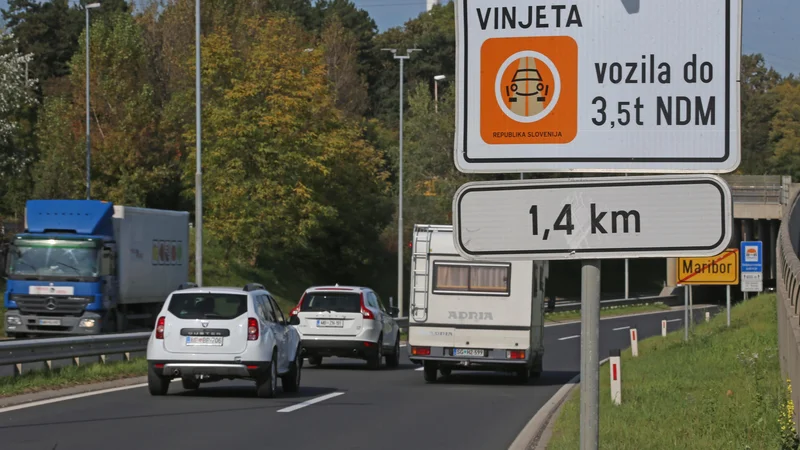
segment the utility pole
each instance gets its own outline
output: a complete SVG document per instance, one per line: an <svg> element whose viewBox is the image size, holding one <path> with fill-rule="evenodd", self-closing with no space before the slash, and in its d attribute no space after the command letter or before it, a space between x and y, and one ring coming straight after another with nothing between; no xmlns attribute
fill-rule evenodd
<svg viewBox="0 0 800 450"><path fill-rule="evenodd" d="M412 52L422 50L416 48L406 49L406 55L397 55L397 49L393 48L384 48L383 51L388 51L392 53L394 58L399 60L399 126L399 189L398 212L398 254L397 281L399 316L403 318L403 217L403 109L404 105L403 86L403 78L404 60L409 59Z"/></svg>
<svg viewBox="0 0 800 450"><path fill-rule="evenodd" d="M85 83L86 109L86 196L87 200L91 199L91 179L90 172L91 152L90 129L90 41L89 34L90 34L89 11L91 9L101 7L100 3L92 3L85 6L85 43L86 49L85 53L86 77ZM26 78L27 76L27 63L26 65Z"/></svg>
<svg viewBox="0 0 800 450"><path fill-rule="evenodd" d="M201 50L200 43L201 29L200 0L195 0L195 15L196 75L196 168L195 181L196 185L195 190L195 254L196 258L195 265L195 281L198 286L202 286L203 237L202 226L202 179L201 156L201 60Z"/></svg>

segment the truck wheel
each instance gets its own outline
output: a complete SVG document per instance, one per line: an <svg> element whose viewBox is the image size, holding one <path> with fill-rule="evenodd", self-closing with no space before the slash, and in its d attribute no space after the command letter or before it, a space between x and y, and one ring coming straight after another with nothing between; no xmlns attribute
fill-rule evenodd
<svg viewBox="0 0 800 450"><path fill-rule="evenodd" d="M529 380L530 376L530 372L528 367L526 366L522 368L516 369L515 374L515 381L521 384L527 384Z"/></svg>
<svg viewBox="0 0 800 450"><path fill-rule="evenodd" d="M437 381L437 374L438 369L435 363L428 361L424 362L424 380L429 383L433 383Z"/></svg>
<svg viewBox="0 0 800 450"><path fill-rule="evenodd" d="M256 380L257 396L261 398L274 398L277 385L277 351L274 351L272 360L269 371L267 375L262 375Z"/></svg>
<svg viewBox="0 0 800 450"><path fill-rule="evenodd" d="M147 377L148 381L148 387L149 391L152 396L161 396L166 395L170 386L171 380L167 377L162 376L156 372L152 364L148 364L148 373Z"/></svg>

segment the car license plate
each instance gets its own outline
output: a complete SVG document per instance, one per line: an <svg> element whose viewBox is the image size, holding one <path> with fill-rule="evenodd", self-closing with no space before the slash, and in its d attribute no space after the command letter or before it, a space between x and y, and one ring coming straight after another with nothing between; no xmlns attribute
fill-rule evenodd
<svg viewBox="0 0 800 450"><path fill-rule="evenodd" d="M484 357L484 349L453 349L453 356L475 356Z"/></svg>
<svg viewBox="0 0 800 450"><path fill-rule="evenodd" d="M343 320L320 319L318 319L317 322L317 327L329 327L342 328L343 326Z"/></svg>
<svg viewBox="0 0 800 450"><path fill-rule="evenodd" d="M217 336L187 336L185 344L188 346L223 346L223 337Z"/></svg>
<svg viewBox="0 0 800 450"><path fill-rule="evenodd" d="M38 325L52 326L58 326L62 325L60 319L39 319Z"/></svg>

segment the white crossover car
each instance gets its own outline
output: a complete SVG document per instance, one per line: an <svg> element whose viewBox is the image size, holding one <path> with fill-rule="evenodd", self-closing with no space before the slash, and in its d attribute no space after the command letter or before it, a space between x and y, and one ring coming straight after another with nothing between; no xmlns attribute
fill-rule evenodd
<svg viewBox="0 0 800 450"><path fill-rule="evenodd" d="M188 283L169 295L161 310L147 347L148 385L151 395L166 395L172 379L180 378L185 389L197 389L200 383L239 378L255 380L258 397L274 397L279 376L284 393L298 391L301 375L300 336L294 327L290 325L272 296L261 284L248 284L244 288L200 287Z"/></svg>
<svg viewBox="0 0 800 450"><path fill-rule="evenodd" d="M395 367L399 364L400 354L400 329L393 317L397 315L397 308L386 309L378 295L370 287L330 286L313 287L306 290L299 303L290 313L290 323L295 325L301 336L302 356L308 358L311 365L321 365L323 357L332 356L365 359L371 368L379 369L385 356L387 366Z"/></svg>

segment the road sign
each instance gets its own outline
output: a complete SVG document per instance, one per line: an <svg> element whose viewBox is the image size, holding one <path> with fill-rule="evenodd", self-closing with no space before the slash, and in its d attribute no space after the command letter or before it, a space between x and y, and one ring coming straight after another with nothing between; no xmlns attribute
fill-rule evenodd
<svg viewBox="0 0 800 450"><path fill-rule="evenodd" d="M759 292L763 291L763 246L761 241L743 241L741 244L741 251L742 255L741 264L742 279L741 288L742 292Z"/></svg>
<svg viewBox="0 0 800 450"><path fill-rule="evenodd" d="M470 182L460 187L455 194L453 204L455 246L460 254L466 258L541 259L567 258L580 259L711 256L721 253L730 240L732 216L730 189L719 176L703 174L699 175L674 175Z"/></svg>
<svg viewBox="0 0 800 450"><path fill-rule="evenodd" d="M729 248L720 254L711 257L691 258L677 258L677 284L682 285L735 285L739 284L739 249L735 248Z"/></svg>
<svg viewBox="0 0 800 450"><path fill-rule="evenodd" d="M552 0L456 0L457 51L457 124L455 148L455 165L463 172L497 173L587 171L728 173L740 163L739 76L741 45L741 0L675 0L664 2L591 0L569 4Z"/></svg>

